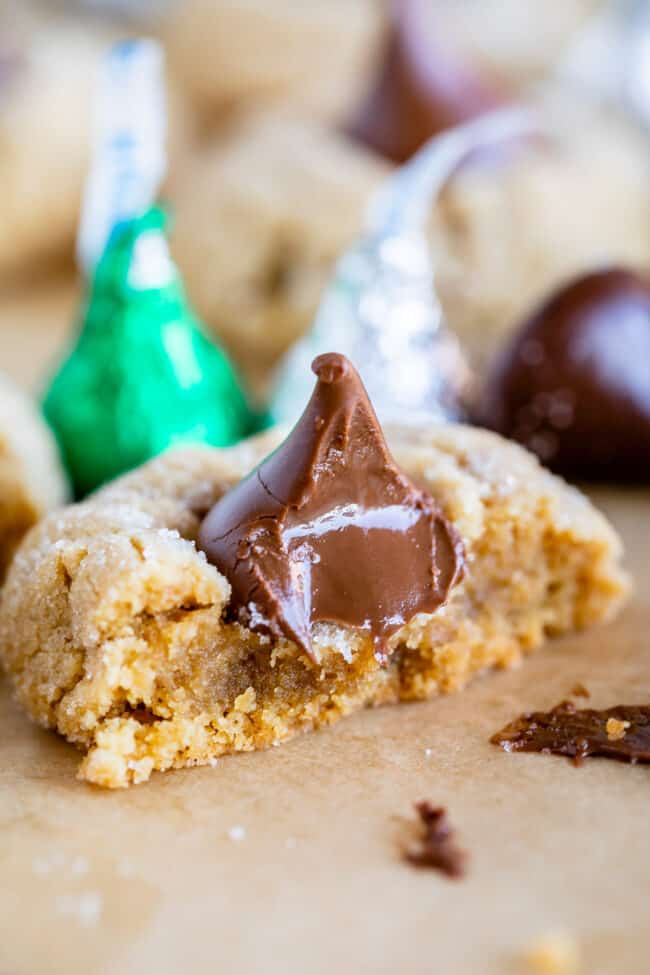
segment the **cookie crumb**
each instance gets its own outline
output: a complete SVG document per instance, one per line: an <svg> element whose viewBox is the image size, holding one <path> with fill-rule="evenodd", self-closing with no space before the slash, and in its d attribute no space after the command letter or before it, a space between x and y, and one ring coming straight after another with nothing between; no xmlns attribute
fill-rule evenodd
<svg viewBox="0 0 650 975"><path fill-rule="evenodd" d="M631 721L619 720L615 718L611 717L607 720L606 727L607 738L611 741L617 741L624 738L627 730L631 725Z"/></svg>
<svg viewBox="0 0 650 975"><path fill-rule="evenodd" d="M234 704L235 710L245 714L249 714L255 710L257 705L256 697L256 693L253 687L249 686L243 693L236 697Z"/></svg>
<svg viewBox="0 0 650 975"><path fill-rule="evenodd" d="M242 841L245 837L246 833L244 827L240 825L235 825L228 830L228 837L233 841L237 842Z"/></svg>
<svg viewBox="0 0 650 975"><path fill-rule="evenodd" d="M415 804L416 811L424 827L424 833L417 846L405 851L404 856L407 862L416 867L436 869L457 880L464 876L467 857L466 852L457 846L454 838L455 832L448 823L446 809L442 807L435 807L429 802L424 800Z"/></svg>
<svg viewBox="0 0 650 975"><path fill-rule="evenodd" d="M588 698L592 697L589 691L582 683L576 683L572 689L570 693L570 697L577 697Z"/></svg>
<svg viewBox="0 0 650 975"><path fill-rule="evenodd" d="M538 975L576 975L579 969L580 959L580 952L578 942L566 933L558 932L548 934L531 945L525 955L525 959L531 971Z"/></svg>

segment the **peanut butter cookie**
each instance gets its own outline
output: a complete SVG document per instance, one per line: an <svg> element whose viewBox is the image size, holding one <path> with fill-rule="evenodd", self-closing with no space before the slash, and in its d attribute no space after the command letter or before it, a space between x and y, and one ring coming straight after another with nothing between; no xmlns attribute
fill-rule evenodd
<svg viewBox="0 0 650 975"><path fill-rule="evenodd" d="M231 584L197 547L198 531L207 512L282 440L276 431L229 449L193 448L171 451L105 488L89 499L47 517L31 532L13 561L0 608L0 655L22 705L39 724L56 729L84 752L78 777L106 787L122 787L148 779L152 771L204 764L225 753L265 748L369 706L458 691L479 671L511 666L548 638L612 618L629 590L617 534L582 494L545 470L524 449L482 430L449 425L422 431L392 429L388 438L395 460L412 483L427 493L463 543L467 570L442 607L416 615L390 635L383 660L368 633L335 623L319 622L312 625L310 654L289 639L259 632L252 607L248 626L229 612Z"/></svg>

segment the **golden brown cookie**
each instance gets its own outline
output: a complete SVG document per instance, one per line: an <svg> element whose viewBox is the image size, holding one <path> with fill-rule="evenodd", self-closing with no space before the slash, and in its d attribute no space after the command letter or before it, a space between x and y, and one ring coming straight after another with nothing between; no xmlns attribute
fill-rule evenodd
<svg viewBox="0 0 650 975"><path fill-rule="evenodd" d="M202 114L211 117L262 101L281 101L300 106L321 117L342 118L351 110L362 92L379 49L385 26L382 0L218 0L186 0L169 20L164 36L172 70L192 94Z"/></svg>
<svg viewBox="0 0 650 975"><path fill-rule="evenodd" d="M28 529L49 509L64 502L68 491L53 436L29 399L5 377L0 376L0 582L3 578L15 549Z"/></svg>
<svg viewBox="0 0 650 975"><path fill-rule="evenodd" d="M388 665L378 663L370 637L334 624L315 624L312 633L318 663L286 639L273 640L223 618L230 596L230 583L197 550L195 542L201 518L217 499L268 453L281 439L276 431L227 450L196 448L169 452L84 501L47 518L30 533L13 562L0 604L0 654L21 703L39 724L57 729L84 752L79 777L110 788L146 780L153 770L209 763L222 753L264 748L336 720L364 706L424 698L461 689L474 674L490 668L511 666L549 637L609 619L617 612L628 590L618 536L584 496L547 472L526 451L485 431L450 425L419 432L395 428L388 434L397 463L436 498L464 541L469 569L445 606L432 614L417 615L390 638Z"/></svg>

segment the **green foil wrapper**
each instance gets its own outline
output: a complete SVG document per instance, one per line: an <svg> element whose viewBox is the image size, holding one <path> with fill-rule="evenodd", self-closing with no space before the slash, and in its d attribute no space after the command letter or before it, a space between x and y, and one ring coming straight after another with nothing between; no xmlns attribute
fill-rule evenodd
<svg viewBox="0 0 650 975"><path fill-rule="evenodd" d="M90 283L77 341L55 376L44 401L44 412L56 435L78 497L178 443L199 442L220 446L231 445L251 433L257 425L232 367L223 351L207 338L189 306L180 278L169 256L165 234L165 213L154 207L140 217L115 228Z"/></svg>

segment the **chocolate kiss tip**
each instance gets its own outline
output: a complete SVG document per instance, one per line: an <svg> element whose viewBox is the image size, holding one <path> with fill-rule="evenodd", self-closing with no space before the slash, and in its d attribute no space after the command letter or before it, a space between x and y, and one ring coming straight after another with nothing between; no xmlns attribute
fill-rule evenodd
<svg viewBox="0 0 650 975"><path fill-rule="evenodd" d="M351 364L347 358L339 353L325 353L315 358L312 363L311 368L320 381L329 384L337 383L350 376L352 372Z"/></svg>

